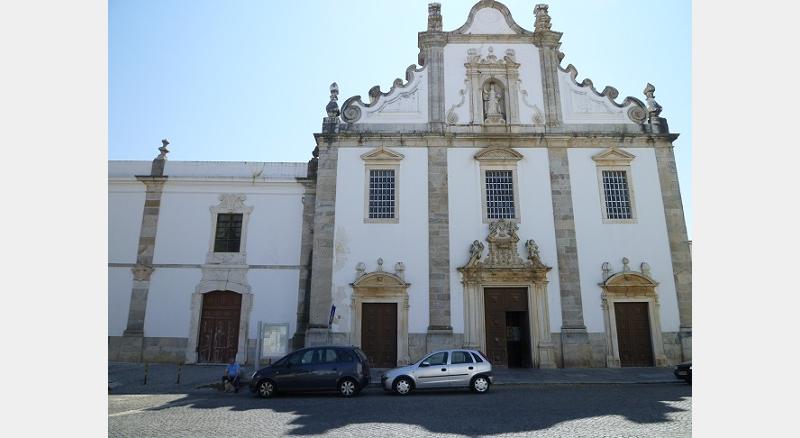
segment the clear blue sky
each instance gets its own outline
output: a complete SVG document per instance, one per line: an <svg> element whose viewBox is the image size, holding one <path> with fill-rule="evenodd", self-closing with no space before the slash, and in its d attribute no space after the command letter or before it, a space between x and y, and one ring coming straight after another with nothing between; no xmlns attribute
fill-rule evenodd
<svg viewBox="0 0 800 438"><path fill-rule="evenodd" d="M340 104L351 95L365 95L374 84L387 90L395 78L404 77L406 66L417 62L417 33L426 29L428 0L385 1L367 0L321 0L298 2L175 0L147 1L109 0L109 160L152 160L163 137L170 140L170 160L264 161L307 161L314 146L313 133L319 132L331 82L336 81L340 88ZM561 65L574 64L579 73L577 80L589 77L600 91L608 84L620 90L619 102L628 95L644 100L642 92L648 81L656 87L656 99L663 107L672 132L680 133L675 150L690 239L692 235L691 153L691 4L689 0L644 2L640 0L552 0L548 2L553 30L563 32L561 49L566 55ZM444 30L452 30L463 24L474 1L441 0ZM504 0L519 26L533 31L535 0Z"/></svg>

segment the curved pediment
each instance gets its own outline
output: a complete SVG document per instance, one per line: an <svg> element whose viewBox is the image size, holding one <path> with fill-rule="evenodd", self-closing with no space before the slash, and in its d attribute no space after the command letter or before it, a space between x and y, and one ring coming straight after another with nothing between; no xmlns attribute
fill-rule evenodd
<svg viewBox="0 0 800 438"><path fill-rule="evenodd" d="M472 7L467 20L465 24L450 33L455 34L505 34L532 35L532 32L524 29L515 22L506 6L499 2L491 0L481 0Z"/></svg>
<svg viewBox="0 0 800 438"><path fill-rule="evenodd" d="M511 161L513 162L520 161L523 157L523 155L511 148L507 147L492 147L490 146L480 151L474 155L475 160L488 163L495 162L507 162Z"/></svg>
<svg viewBox="0 0 800 438"><path fill-rule="evenodd" d="M398 275L386 272L379 271L362 275L351 285L355 288L361 288L378 287L385 288L389 287L406 288L410 285L403 280Z"/></svg>
<svg viewBox="0 0 800 438"><path fill-rule="evenodd" d="M651 279L644 275L636 272L620 272L612 275L603 282L604 287L648 287L655 288L658 284Z"/></svg>

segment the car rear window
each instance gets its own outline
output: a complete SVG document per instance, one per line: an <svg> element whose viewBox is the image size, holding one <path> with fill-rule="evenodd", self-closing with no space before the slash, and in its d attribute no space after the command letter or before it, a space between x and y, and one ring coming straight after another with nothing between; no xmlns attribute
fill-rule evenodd
<svg viewBox="0 0 800 438"><path fill-rule="evenodd" d="M481 358L479 354L472 352L472 355L477 363L481 363L484 362L482 358Z"/></svg>
<svg viewBox="0 0 800 438"><path fill-rule="evenodd" d="M352 362L355 360L354 359L353 355L349 352L345 350L336 350L336 351L338 355L338 361L341 362Z"/></svg>
<svg viewBox="0 0 800 438"><path fill-rule="evenodd" d="M457 364L472 363L473 361L468 352L462 351L455 351L452 353L451 364Z"/></svg>

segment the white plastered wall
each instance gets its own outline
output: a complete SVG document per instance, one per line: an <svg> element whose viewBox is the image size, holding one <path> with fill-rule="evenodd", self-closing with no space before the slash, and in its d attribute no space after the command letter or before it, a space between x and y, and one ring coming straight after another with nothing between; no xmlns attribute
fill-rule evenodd
<svg viewBox="0 0 800 438"><path fill-rule="evenodd" d="M622 257L628 257L631 270L639 271L641 262L647 262L651 268L651 277L660 284L656 289L659 297L662 331L677 331L679 327L677 300L673 278L670 252L655 155L652 148L629 148L624 150L636 156L631 163L630 175L635 207L636 222L623 224L603 223L601 199L596 162L590 157L606 149L569 149L568 154L579 263L584 321L589 332L604 332L601 300L602 262L609 262L614 273L622 271Z"/></svg>
<svg viewBox="0 0 800 438"><path fill-rule="evenodd" d="M426 69L422 67L421 71L413 71L414 76L405 87L396 87L387 93L390 94L380 96L376 103L369 107L361 106L361 118L355 123L370 124L379 123L383 124L428 123L428 77Z"/></svg>
<svg viewBox="0 0 800 438"><path fill-rule="evenodd" d="M359 156L376 148L379 144L369 144L359 148L340 148L338 154L333 271L333 303L337 308L332 328L334 332L351 332L351 311L352 283L356 277L356 265L360 262L365 263L367 273L377 270L377 258L383 258L383 270L394 274L394 265L401 260L405 265L405 280L412 285L408 288L409 300L409 333L426 333L428 324L428 223L427 148L397 148L391 149L405 156L399 163L399 223L364 223L365 187L366 183L365 163Z"/></svg>
<svg viewBox="0 0 800 438"><path fill-rule="evenodd" d="M598 95L588 86L581 87L572 79L569 73L559 70L558 74L560 90L560 96L562 112L562 119L565 124L588 124L619 123L636 124L628 117L627 113L633 102L622 108L611 103L607 97Z"/></svg>
<svg viewBox="0 0 800 438"><path fill-rule="evenodd" d="M499 10L490 7L486 7L477 11L469 28L463 33L470 34L515 34L514 30L509 27L503 15Z"/></svg>
<svg viewBox="0 0 800 438"><path fill-rule="evenodd" d="M145 196L145 185L137 180L127 180L129 181L110 182L108 189L108 263L135 263L137 258L139 234L141 227Z"/></svg>
<svg viewBox="0 0 800 438"><path fill-rule="evenodd" d="M481 241L486 247L484 258L488 252L488 225L483 223L481 200L481 183L479 163L473 157L481 148L450 148L448 152L448 172L451 272L451 312L454 332L464 332L464 293L460 274L456 269L468 262L470 245L475 240ZM521 258L526 258L525 240L534 239L539 246L543 262L553 268L548 275L549 283L547 289L551 332L560 332L561 318L559 283L547 151L539 148L520 148L515 150L525 157L517 163L520 218L518 252Z"/></svg>

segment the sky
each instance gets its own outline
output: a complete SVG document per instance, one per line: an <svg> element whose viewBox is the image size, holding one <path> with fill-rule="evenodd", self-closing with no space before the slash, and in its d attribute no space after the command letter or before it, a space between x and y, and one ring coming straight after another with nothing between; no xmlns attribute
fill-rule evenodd
<svg viewBox="0 0 800 438"><path fill-rule="evenodd" d="M331 82L339 83L339 103L356 94L365 97L374 84L387 91L395 78L403 78L406 68L418 60L417 33L426 29L428 0L406 0L402 2L367 0L248 1L170 0L153 1L109 0L108 43L108 157L112 160L153 160L164 137L170 141L169 160L306 162L314 147L313 133L320 131ZM607 84L619 89L618 103L630 95L644 101L643 89L648 82L656 87L655 97L672 132L681 134L674 145L688 232L692 239L691 152L691 1L683 0L644 2L640 0L549 0L552 30L563 32L561 50L565 55L561 65L573 64L578 72L577 82L589 77L600 92ZM441 0L444 31L454 30L465 22L474 1ZM533 7L542 0L504 0L517 24L533 31Z"/></svg>

